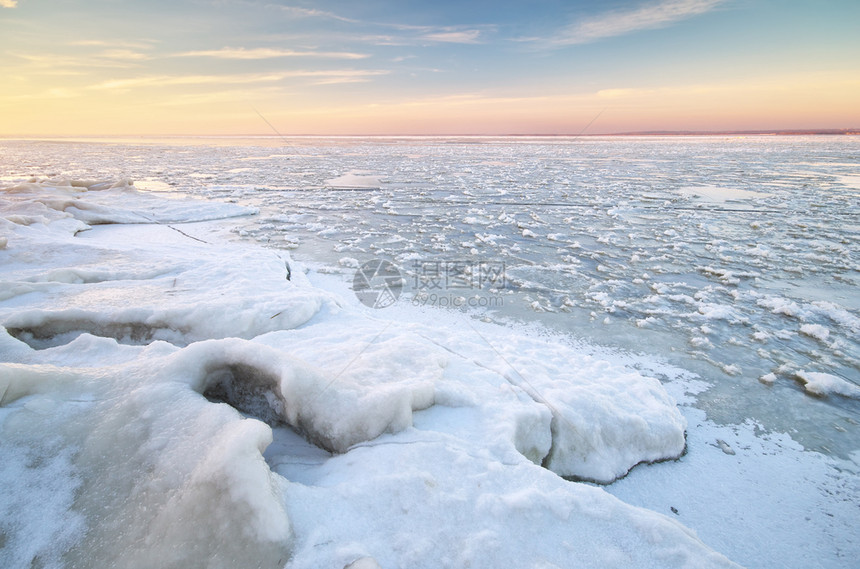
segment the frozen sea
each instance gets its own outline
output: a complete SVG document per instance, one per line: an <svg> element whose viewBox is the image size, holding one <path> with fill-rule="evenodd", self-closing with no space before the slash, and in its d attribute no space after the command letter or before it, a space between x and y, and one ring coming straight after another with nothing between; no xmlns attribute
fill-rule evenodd
<svg viewBox="0 0 860 569"><path fill-rule="evenodd" d="M129 468L168 469L161 481L203 476L220 484L270 483L278 500L249 491L242 496L261 543L295 538L289 567L395 566L491 566L516 552L534 566L567 566L565 559L604 566L729 566L663 518L680 521L717 552L746 567L848 567L860 552L852 537L860 520L860 143L858 137L710 137L127 138L0 141L0 187L16 187L5 205L0 300L0 375L0 420L14 459L0 473L6 482L30 471L32 482L1 504L0 553L62 567L57 547L81 540L92 504L103 502L77 456L102 456L110 438L28 439L25 411L46 429L91 411L107 428L133 409L154 409L172 397L186 402L176 419L151 419L151 441L120 433L122 444L161 449L163 433L184 432L169 453L179 466L152 466L151 456L134 456ZM182 389L140 386L125 399L115 394L151 372L169 382L196 366L213 372L188 378L190 390L228 401L239 377L279 377L288 422L317 446L278 426L265 458L270 470L240 466L254 451L222 437L225 453L196 459L193 432L178 416L189 412L198 423L242 430ZM67 376L95 368L114 391L85 390L62 400L63 414L52 416L32 377L54 377L54 365ZM96 470L121 520L165 507L135 485L141 512L118 496L130 481ZM352 291L380 260L394 268L382 307L365 307ZM152 526L163 529L210 498L199 488ZM49 494L56 521L29 543L22 536L45 521L37 514L22 514ZM524 528L542 532L534 552L506 539ZM109 528L96 537L96 559L113 560ZM232 532L220 516L236 507L214 505L206 515ZM313 388L334 393L330 407L319 407ZM594 541L583 557L568 535ZM648 510L621 509L607 494ZM285 264L292 289L281 293ZM249 435L262 450L267 436ZM276 547L265 555L286 559Z"/></svg>
<svg viewBox="0 0 860 569"><path fill-rule="evenodd" d="M1 179L8 182L49 175L83 178L133 178L139 188L199 196L259 208L262 214L236 224L235 235L291 251L294 257L351 283L358 265L376 259L390 260L404 276L400 304L471 309L483 318L501 322L537 324L575 339L655 355L699 375L709 386L696 403L714 421L730 424L752 419L767 429L788 433L806 448L845 457L860 446L860 140L849 136L753 137L410 138L258 138L11 141L4 143Z"/></svg>

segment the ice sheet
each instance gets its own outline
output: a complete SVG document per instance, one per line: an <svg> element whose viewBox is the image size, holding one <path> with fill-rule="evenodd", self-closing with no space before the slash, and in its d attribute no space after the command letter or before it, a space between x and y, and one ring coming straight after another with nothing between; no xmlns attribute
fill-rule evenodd
<svg viewBox="0 0 860 569"><path fill-rule="evenodd" d="M286 151L273 153L271 143L158 145L4 142L4 179L23 184L33 173L31 163L60 164L64 175L90 181L72 187L50 174L58 193L44 200L61 208L89 193L93 204L60 211L36 200L0 218L0 302L4 317L20 318L14 337L0 335L2 360L26 366L60 366L50 374L65 378L71 368L128 366L140 357L155 363L189 344L222 337L234 352L255 352L257 344L301 359L312 370L356 402L389 410L370 422L390 448L415 446L412 434L437 434L487 461L488 468L542 463L559 435L557 413L576 400L564 388L546 391L565 398L540 402L521 379L583 371L585 380L643 381L659 376L676 401L698 406L677 416L659 404L658 425L687 419L687 453L678 461L638 467L608 489L625 487L624 499L682 521L720 552L748 566L840 567L860 554L853 543L858 489L849 483L856 469L858 353L856 174L852 171L856 142L844 137L770 139L707 139L481 140L349 141L294 140ZM284 485L315 496L331 455L277 425L266 455L294 524L294 563L314 566L320 559L390 566L420 558L421 546L410 547L408 518L401 533L361 532L336 515L344 500L330 497L332 507L309 511ZM533 357L516 352L535 348L535 332L511 334L473 320L445 320L431 304L473 299L470 290L420 299L420 291L406 290L399 304L365 321L348 286L356 267L372 256L390 259L408 271L427 259L505 262L506 287L480 293L505 300L502 306L478 307L481 318L499 321L536 321L565 335L547 341L552 350ZM46 473L71 468L57 479L52 525L39 535L37 517L13 540L21 558L39 553L48 565L83 536L87 523L68 501L79 480L73 442ZM647 450L628 423L627 439L598 446L611 454L590 453L614 477ZM144 180L162 198L194 194L209 202L148 202L129 186L85 191L105 174ZM569 335L657 354L702 376L671 382L674 374L648 356L632 357L574 342ZM431 527L431 533L482 553L493 549L473 528L497 523L483 515L464 516L450 531L474 536L467 543ZM546 524L537 524L547 537L511 541L525 552L552 559L564 540ZM471 508L481 479L451 467L451 494ZM597 419L612 427L624 412L645 412L615 389ZM686 196L678 189L696 186L756 193L721 202ZM336 294L311 288L285 250L323 263L311 278ZM366 498L366 520L384 520L401 502ZM325 183L341 173L374 176L373 186L332 188ZM266 254L224 243L224 230L271 248ZM407 501L409 496L376 472L363 488L382 487ZM82 217L93 214L136 224L89 226L66 212ZM23 398L0 409L7 417L20 403L47 410L46 400ZM233 402L271 420L257 396ZM166 223L254 212L216 224ZM613 537L629 531L629 517L615 515ZM402 375L405 361L421 362L414 382ZM412 480L423 482L433 465L420 463ZM221 378L237 376L234 364L215 368ZM165 216L143 226L137 211ZM425 302L426 316L410 307L413 297ZM597 546L576 554L602 560ZM341 413L344 424L361 419L362 413ZM130 195L141 202L118 205L112 199ZM514 532L514 520L487 537ZM36 481L24 502L41 499ZM399 535L404 546L393 553L387 544ZM499 363L499 353L513 360L517 371ZM434 446L427 457L451 458ZM546 514L540 504L528 510L537 518ZM374 464L358 461L351 466L362 472ZM560 343L572 351L568 370ZM390 318L399 323L378 337ZM572 478L600 478L582 470ZM211 401L231 396L216 389ZM432 383L433 404L423 395ZM761 527L773 528L764 542ZM352 496L339 487L333 496ZM467 321L491 342L481 340Z"/></svg>
<svg viewBox="0 0 860 569"><path fill-rule="evenodd" d="M402 269L407 283L401 300L451 306L478 294L475 306L497 321L537 321L568 334L636 351L645 345L709 379L715 387L702 396L702 405L715 420L732 424L753 417L775 431L797 430L795 437L808 448L845 457L857 448L858 432L823 431L819 425L856 416L857 408L833 392L827 405L819 405L793 376L797 369L830 374L860 385L860 346L854 321L858 319L858 212L852 158L857 152L857 137L655 138L522 139L439 139L320 141L288 140L301 165L272 165L263 184L257 175L229 173L221 153L202 151L198 159L214 170L213 184L203 187L185 183L191 193L235 199L262 209L259 221L236 229L245 238L289 249L301 260L319 262L351 279L352 272L337 263L342 259L386 258ZM427 297L414 285L422 262L504 263L506 282L498 291L453 290ZM380 183L373 187L333 189L325 184L334 173L372 173ZM234 148L236 155L268 157L269 148ZM828 330L826 340L802 332L818 325ZM756 379L771 374L776 378L767 389ZM713 195L705 199L689 189Z"/></svg>
<svg viewBox="0 0 860 569"><path fill-rule="evenodd" d="M8 295L0 302L0 444L9 458L0 469L4 518L0 559L5 565L110 566L303 567L377 559L382 566L438 567L440 557L450 564L494 567L506 560L563 564L573 557L582 566L605 567L639 565L729 567L732 563L700 542L692 532L665 516L625 505L601 489L566 481L554 473L609 482L641 462L677 457L684 449L684 423L673 400L654 378L495 326L474 334L413 323L379 320L311 283L284 252L226 242L219 224L184 224L181 229L160 223L90 229L92 184L32 183L3 194L3 219L11 247L1 252ZM319 450L297 452L311 461L296 481L288 481L293 444L281 440L263 457L268 446L289 427ZM137 206L138 192L122 184L122 211L117 215L103 193L93 199L116 226ZM151 196L140 196L140 208L171 207ZM54 519L44 524L35 504L48 503ZM48 207L74 191L76 207ZM192 202L178 202L179 211L193 208ZM40 218L17 223L35 210ZM217 203L204 208L219 216Z"/></svg>

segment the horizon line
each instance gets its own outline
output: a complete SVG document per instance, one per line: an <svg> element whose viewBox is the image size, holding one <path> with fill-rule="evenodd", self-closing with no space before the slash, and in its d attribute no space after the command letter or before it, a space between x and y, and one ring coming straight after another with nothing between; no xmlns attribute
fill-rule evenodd
<svg viewBox="0 0 860 569"><path fill-rule="evenodd" d="M201 134L74 134L0 134L1 139L94 138L274 138L390 138L399 137L422 138L442 138L457 137L480 138L514 138L518 137L561 138L630 136L795 136L822 135L860 135L860 128L823 128L801 129L784 128L783 129L713 130L663 130L629 131L597 133L501 133L497 134L477 133L448 133L444 134L410 133L367 134L357 133L323 134L315 133L287 134L251 133L237 134L215 133Z"/></svg>

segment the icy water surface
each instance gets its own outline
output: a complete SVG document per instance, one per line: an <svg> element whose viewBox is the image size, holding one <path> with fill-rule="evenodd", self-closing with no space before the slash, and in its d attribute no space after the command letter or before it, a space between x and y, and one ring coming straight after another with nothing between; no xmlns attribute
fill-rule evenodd
<svg viewBox="0 0 860 569"><path fill-rule="evenodd" d="M12 182L34 176L97 178L132 177L139 188L186 193L260 207L262 215L237 222L236 235L293 251L293 255L351 280L357 265L374 258L392 261L403 273L404 292L399 301L428 306L463 306L495 321L536 322L574 337L660 357L700 375L713 386L699 396L699 404L716 422L739 423L751 417L766 429L787 432L808 448L844 456L860 447L860 288L860 139L853 137L769 137L587 138L554 138L220 139L3 141L2 179ZM804 383L824 376L831 392L823 397L806 393Z"/></svg>

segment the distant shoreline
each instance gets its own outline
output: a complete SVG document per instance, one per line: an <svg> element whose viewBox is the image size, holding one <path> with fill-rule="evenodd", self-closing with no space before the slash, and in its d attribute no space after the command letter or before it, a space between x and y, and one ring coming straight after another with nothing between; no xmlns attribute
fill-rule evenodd
<svg viewBox="0 0 860 569"><path fill-rule="evenodd" d="M854 128L850 129L795 129L773 130L721 131L654 131L632 132L605 134L601 136L728 136L795 136L818 135L856 135L860 134L860 128Z"/></svg>
<svg viewBox="0 0 860 569"><path fill-rule="evenodd" d="M719 136L841 136L860 135L860 128L846 128L842 129L781 129L706 131L676 131L666 130L600 133L548 133L466 134L462 133L436 134L410 134L404 133L394 134L286 134L282 135L268 134L99 134L55 135L0 134L0 140L15 140L25 139L29 140L110 139L166 139L197 138L201 139L214 138L232 139L255 138L267 139L272 138L451 138L562 138L598 137L640 137L663 136L686 137Z"/></svg>

